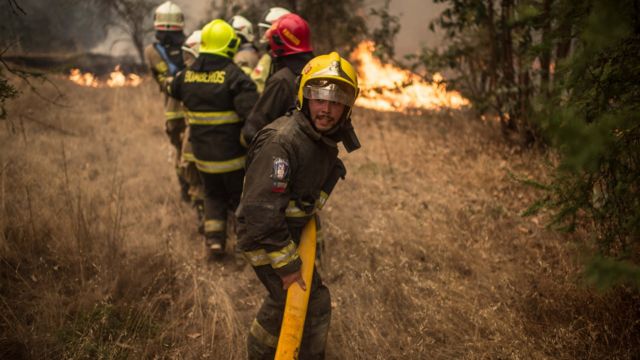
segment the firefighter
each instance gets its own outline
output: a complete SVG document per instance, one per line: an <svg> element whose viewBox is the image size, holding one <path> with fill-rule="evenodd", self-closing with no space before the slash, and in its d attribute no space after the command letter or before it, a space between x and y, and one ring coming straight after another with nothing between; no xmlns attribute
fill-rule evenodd
<svg viewBox="0 0 640 360"><path fill-rule="evenodd" d="M265 35L275 21L284 15L291 13L289 10L281 7L272 7L267 11L263 17L263 21L258 23L258 27L260 34L260 38L259 42L264 52L258 63L251 74L251 78L257 85L258 92L262 93L264 89L267 78L270 76L271 72L272 59L269 50L269 42Z"/></svg>
<svg viewBox="0 0 640 360"><path fill-rule="evenodd" d="M175 75L184 68L183 57L181 47L185 39L183 31L184 25L184 17L180 7L170 1L166 1L156 8L154 15L154 25L156 42L147 46L144 51L146 62L162 91L165 80ZM181 190L181 196L184 201L190 201L188 183L180 173L180 168L182 140L186 127L181 104L165 94L164 101L165 131L176 152L175 167Z"/></svg>
<svg viewBox="0 0 640 360"><path fill-rule="evenodd" d="M323 358L330 320L331 306L329 290L323 284L318 273L315 269L311 284L304 284L301 274L301 262L297 250L303 226L323 204L334 183L327 189L328 180L332 179L338 159L338 142L342 141L348 152L359 147L350 119L351 109L358 93L356 73L350 63L335 52L312 59L303 69L297 96L296 109L268 125L257 134L248 151L247 166L243 195L238 211L238 233L241 249L268 293L251 326L248 341L249 359L273 359L283 316L287 289L295 283L303 287L310 286L309 303L300 352L300 359L314 359Z"/></svg>
<svg viewBox="0 0 640 360"><path fill-rule="evenodd" d="M266 82L264 90L254 107L242 130L244 140L248 145L257 131L295 107L296 89L295 80L307 62L313 58L312 48L310 40L310 30L307 22L298 15L291 13L282 16L272 24L271 28L267 31L265 36L268 41L275 71Z"/></svg>
<svg viewBox="0 0 640 360"><path fill-rule="evenodd" d="M247 75L232 61L240 42L233 28L223 20L215 19L202 28L199 54L194 63L169 83L168 90L170 95L183 102L190 129L190 141L193 148L194 159L204 187L205 209L204 234L206 247L211 255L224 255L226 240L227 216L229 210L233 212L237 206L242 190L246 150L240 143L240 130L243 122L258 97L255 85Z"/></svg>
<svg viewBox="0 0 640 360"><path fill-rule="evenodd" d="M229 22L236 32L241 41L240 46L233 60L247 75L250 75L257 64L259 60L258 51L254 44L253 45L254 37L253 24L243 16L234 15Z"/></svg>
<svg viewBox="0 0 640 360"><path fill-rule="evenodd" d="M204 194L202 185L195 161L191 144L189 140L190 134L190 128L187 123L186 131L183 137L182 148L182 155L180 167L182 175L189 185L189 195L193 206L196 210L198 222L198 229L201 234L204 234ZM185 66L191 66L195 61L198 56L199 48L201 40L201 30L196 30L188 37L182 47Z"/></svg>

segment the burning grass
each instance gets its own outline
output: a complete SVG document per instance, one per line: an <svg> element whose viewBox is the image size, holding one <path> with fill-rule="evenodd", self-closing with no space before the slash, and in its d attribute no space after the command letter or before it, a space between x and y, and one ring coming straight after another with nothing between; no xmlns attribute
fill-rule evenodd
<svg viewBox="0 0 640 360"><path fill-rule="evenodd" d="M419 113L426 110L459 109L469 105L469 101L463 97L456 91L448 91L443 78L439 73L434 74L431 81L426 81L423 77L404 69L399 68L391 64L384 64L374 54L375 44L370 41L362 41L349 57L357 67L360 90L360 94L356 102L357 106L382 111Z"/></svg>
<svg viewBox="0 0 640 360"><path fill-rule="evenodd" d="M90 72L82 72L79 68L74 68L70 70L69 80L81 86L92 87L125 87L129 86L134 87L139 86L143 79L138 75L134 73L127 74L125 75L121 70L119 65L117 65L112 72L109 73L108 79L102 80L94 74Z"/></svg>
<svg viewBox="0 0 640 360"><path fill-rule="evenodd" d="M414 117L356 109L354 121L364 148L345 157L348 178L337 187L323 214L327 250L322 272L332 294L333 312L327 359L592 358L632 359L639 351L637 294L621 290L603 296L579 285L578 250L563 237L544 228L544 218L523 218L519 215L537 194L511 179L508 174L537 175L546 173L542 156L534 152L518 153L501 144L494 125L468 120L464 113L431 113ZM163 132L161 101L152 82L146 81L136 88L80 88L60 77L54 80L66 96L66 107L49 104L27 91L8 108L10 117L0 124L0 358L208 358L243 359L246 332L265 292L249 268L238 269L231 258L219 263L206 263L194 224L195 213L179 200L169 144Z"/></svg>

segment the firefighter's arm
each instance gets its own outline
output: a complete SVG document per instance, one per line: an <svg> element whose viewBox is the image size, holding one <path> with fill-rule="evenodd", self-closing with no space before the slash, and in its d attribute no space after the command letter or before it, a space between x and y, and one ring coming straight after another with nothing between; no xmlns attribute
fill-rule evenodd
<svg viewBox="0 0 640 360"><path fill-rule="evenodd" d="M290 187L295 165L295 160L282 144L270 142L257 151L247 169L242 203L246 232L245 236L251 242L251 246L254 250L245 252L251 264L257 266L270 264L275 271L283 278L300 270L301 264L296 245L289 232L285 216L285 212L290 198Z"/></svg>
<svg viewBox="0 0 640 360"><path fill-rule="evenodd" d="M293 105L293 103L286 105L286 101L283 105L282 99L287 99L292 97L288 90L288 86L272 78L267 81L264 91L260 96L258 100L255 104L244 125L241 132L245 141L249 144L257 132L280 116L284 115L287 110L289 105Z"/></svg>
<svg viewBox="0 0 640 360"><path fill-rule="evenodd" d="M158 84L162 87L166 80L169 74L169 68L165 61L163 61L161 57L157 52L151 44L150 46L146 47L144 53L146 59L147 65L152 73L153 77Z"/></svg>
<svg viewBox="0 0 640 360"><path fill-rule="evenodd" d="M258 95L255 84L251 81L249 77L236 67L234 74L230 80L230 88L233 98L234 109L241 119L245 122L254 105L258 99Z"/></svg>
<svg viewBox="0 0 640 360"><path fill-rule="evenodd" d="M175 77L167 77L161 87L163 88L162 90L168 95L178 100L182 101L181 92L181 87L184 80L184 71L180 71Z"/></svg>

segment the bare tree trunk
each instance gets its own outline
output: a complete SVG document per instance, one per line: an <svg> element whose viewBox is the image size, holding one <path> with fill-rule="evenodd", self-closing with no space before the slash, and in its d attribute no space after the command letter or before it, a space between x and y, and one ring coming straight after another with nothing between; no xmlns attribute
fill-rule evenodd
<svg viewBox="0 0 640 360"><path fill-rule="evenodd" d="M136 29L134 34L132 34L132 41L138 55L139 60L141 64L145 64L144 51L144 30Z"/></svg>
<svg viewBox="0 0 640 360"><path fill-rule="evenodd" d="M559 41L556 47L556 62L565 58L569 55L571 47L572 35L572 23L573 19L568 16L570 14L562 14L558 17L560 18L560 23L557 30L558 36Z"/></svg>
<svg viewBox="0 0 640 360"><path fill-rule="evenodd" d="M502 0L501 5L501 17L502 39L502 61L503 85L505 88L505 96L508 104L510 104L507 110L507 118L501 117L502 128L504 132L517 129L516 121L513 106L513 96L512 91L515 85L515 73L513 61L513 48L511 32L511 26L509 23L513 16L513 0Z"/></svg>
<svg viewBox="0 0 640 360"><path fill-rule="evenodd" d="M543 21L541 38L543 45L543 50L540 56L540 61L541 71L540 75L541 83L540 85L541 91L544 97L548 97L549 93L550 79L551 49L550 36L551 38L551 8L553 0L544 0L543 5Z"/></svg>
<svg viewBox="0 0 640 360"><path fill-rule="evenodd" d="M497 76L497 53L496 34L494 22L495 15L494 4L494 0L488 0L488 4L487 9L488 12L487 17L487 26L489 34L490 49L489 68L489 85L488 92L490 93L494 91L496 86Z"/></svg>

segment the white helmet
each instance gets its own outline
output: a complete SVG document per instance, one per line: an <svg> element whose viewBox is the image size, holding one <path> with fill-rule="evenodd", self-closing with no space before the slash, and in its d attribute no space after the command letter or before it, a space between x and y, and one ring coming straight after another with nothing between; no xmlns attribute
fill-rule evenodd
<svg viewBox="0 0 640 360"><path fill-rule="evenodd" d="M268 41L265 36L266 32L276 20L285 15L292 12L282 7L272 7L267 11L263 17L262 21L258 23L258 27L261 35L260 43L264 44L269 42Z"/></svg>
<svg viewBox="0 0 640 360"><path fill-rule="evenodd" d="M254 38L253 24L249 20L244 17L240 15L235 15L230 19L229 24L233 27L236 32L238 36L242 36L248 42L253 42Z"/></svg>
<svg viewBox="0 0 640 360"><path fill-rule="evenodd" d="M182 47L182 50L194 56L195 57L197 57L199 53L199 49L201 41L201 35L202 31L200 30L196 30L186 39Z"/></svg>
<svg viewBox="0 0 640 360"><path fill-rule="evenodd" d="M156 8L154 16L154 26L155 30L160 31L181 31L184 27L184 16L182 11L179 6L175 4L170 1L167 1L162 4Z"/></svg>

